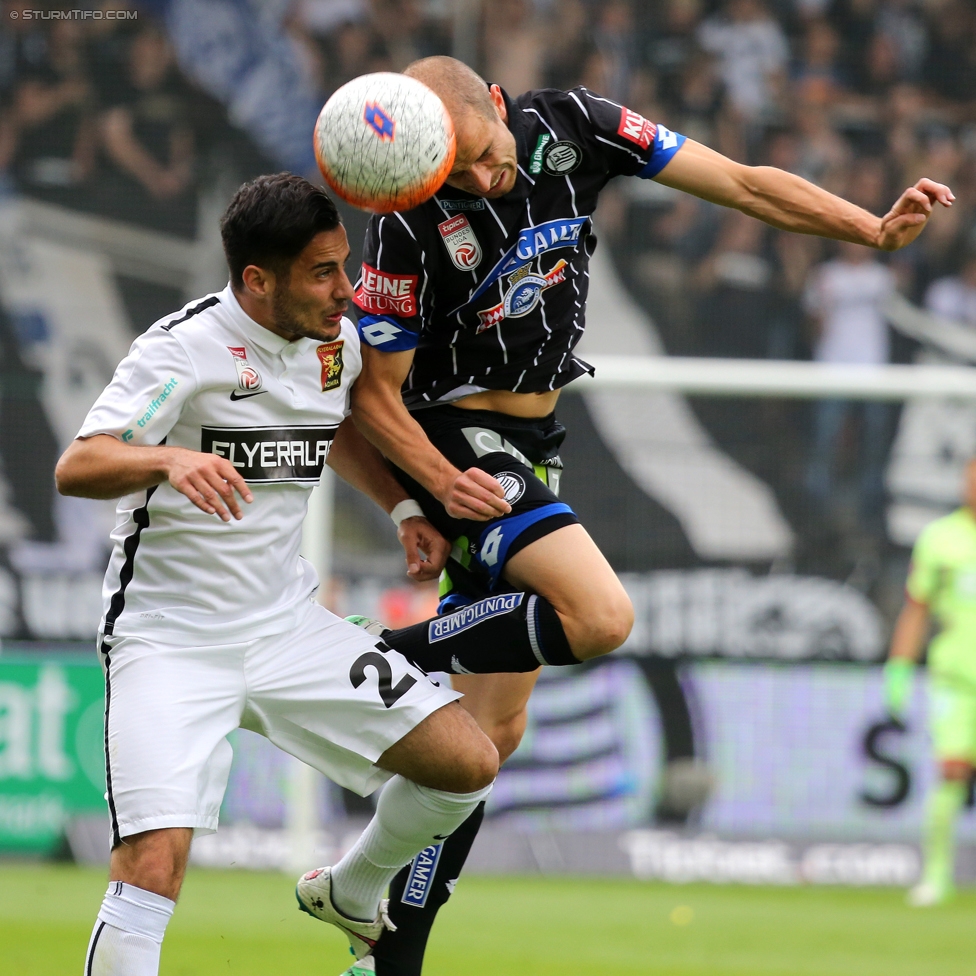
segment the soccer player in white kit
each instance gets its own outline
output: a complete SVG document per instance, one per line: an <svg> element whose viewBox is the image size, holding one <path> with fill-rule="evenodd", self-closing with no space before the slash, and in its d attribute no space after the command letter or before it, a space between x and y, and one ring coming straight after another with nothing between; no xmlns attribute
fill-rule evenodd
<svg viewBox="0 0 976 976"><path fill-rule="evenodd" d="M254 730L347 788L366 795L385 783L376 814L353 849L333 867L311 871L298 882L302 909L343 929L357 958L365 957L388 921L380 900L390 879L419 852L457 828L486 796L497 772L498 753L456 698L387 645L315 603L316 573L298 554L308 496L326 463L395 516L412 577L433 578L446 560L447 546L348 419L350 390L362 367L357 330L343 314L353 291L343 269L350 250L336 209L325 193L296 176L261 177L239 189L220 225L232 280L226 288L160 320L135 342L59 463L56 475L61 493L98 498L120 497L98 646L106 683L105 742L112 848L109 885L88 948L84 976L155 976L162 940L182 882L193 834L214 831L232 760L227 735L238 727Z"/></svg>

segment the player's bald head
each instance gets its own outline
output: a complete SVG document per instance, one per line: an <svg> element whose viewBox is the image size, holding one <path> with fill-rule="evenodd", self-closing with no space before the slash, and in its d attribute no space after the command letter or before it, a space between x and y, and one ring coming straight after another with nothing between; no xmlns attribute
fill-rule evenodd
<svg viewBox="0 0 976 976"><path fill-rule="evenodd" d="M452 118L456 119L468 111L473 111L487 120L493 120L497 117L495 107L490 97L488 85L476 72L459 60L445 56L433 56L413 62L404 70L405 74L425 84L440 97Z"/></svg>

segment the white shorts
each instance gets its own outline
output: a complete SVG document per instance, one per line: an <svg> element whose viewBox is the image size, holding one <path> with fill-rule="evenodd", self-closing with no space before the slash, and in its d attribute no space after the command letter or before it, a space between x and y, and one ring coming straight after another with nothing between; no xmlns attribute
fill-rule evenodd
<svg viewBox="0 0 976 976"><path fill-rule="evenodd" d="M311 603L296 628L288 632L241 643L187 647L132 637L103 637L99 646L106 682L106 754L108 797L114 845L123 837L153 829L187 826L202 834L215 831L233 757L227 735L239 727L255 731L341 785L366 796L393 775L373 765L382 753L436 710L462 696L434 682L394 650L382 650L377 638Z"/></svg>

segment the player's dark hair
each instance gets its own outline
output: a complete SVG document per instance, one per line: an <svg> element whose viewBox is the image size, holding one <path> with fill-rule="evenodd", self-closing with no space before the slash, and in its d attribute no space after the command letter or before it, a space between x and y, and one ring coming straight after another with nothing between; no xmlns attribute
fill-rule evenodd
<svg viewBox="0 0 976 976"><path fill-rule="evenodd" d="M268 269L277 275L287 275L293 261L318 233L335 229L342 223L336 206L325 192L301 177L287 173L260 176L242 185L228 206L220 222L223 245L233 285L240 288L243 284L243 271L249 264Z"/></svg>

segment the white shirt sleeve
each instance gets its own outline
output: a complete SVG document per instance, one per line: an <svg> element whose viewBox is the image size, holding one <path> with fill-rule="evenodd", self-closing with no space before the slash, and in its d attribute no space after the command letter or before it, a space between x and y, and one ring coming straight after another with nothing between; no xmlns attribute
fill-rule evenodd
<svg viewBox="0 0 976 976"><path fill-rule="evenodd" d="M160 327L151 329L134 341L127 357L118 365L112 380L92 406L77 437L89 437L98 434L109 434L127 443L149 445L159 445L176 423L186 403L196 390L197 382L192 365L180 342L169 332Z"/></svg>

